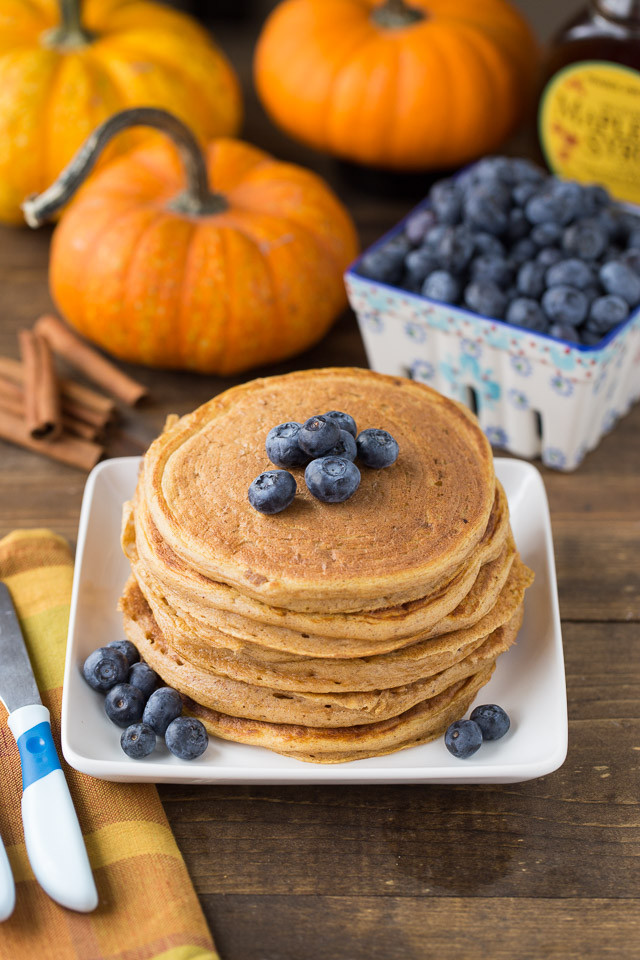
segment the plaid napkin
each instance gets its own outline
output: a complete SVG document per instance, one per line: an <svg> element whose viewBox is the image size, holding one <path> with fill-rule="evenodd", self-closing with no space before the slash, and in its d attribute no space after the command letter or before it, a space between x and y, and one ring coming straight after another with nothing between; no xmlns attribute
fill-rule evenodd
<svg viewBox="0 0 640 960"><path fill-rule="evenodd" d="M22 787L18 750L6 723L6 712L0 703L0 827L16 882L16 908L11 918L0 925L0 960L215 960L219 960L183 860L166 819L156 789L150 785L108 783L80 774L65 764L58 744L64 658L73 565L67 542L46 530L16 531L0 541L0 577L10 589L19 616L43 702L49 708L54 735L85 839L99 894L99 906L92 914L79 914L63 908L49 898L34 879L25 850L20 809Z"/></svg>

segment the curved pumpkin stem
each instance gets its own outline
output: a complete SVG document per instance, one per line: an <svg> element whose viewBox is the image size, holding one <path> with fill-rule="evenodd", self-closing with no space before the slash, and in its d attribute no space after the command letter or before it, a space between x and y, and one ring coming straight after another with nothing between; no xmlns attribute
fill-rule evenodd
<svg viewBox="0 0 640 960"><path fill-rule="evenodd" d="M178 148L183 164L187 182L186 190L173 200L171 207L179 212L192 215L206 215L222 212L229 205L224 197L209 190L206 162L198 142L187 126L166 110L147 107L139 107L120 111L101 124L87 139L53 184L40 194L29 197L21 206L28 225L35 228L41 225L66 204L89 175L107 143L120 132L134 126L149 126L166 133Z"/></svg>
<svg viewBox="0 0 640 960"><path fill-rule="evenodd" d="M374 8L371 17L378 25L388 29L401 28L426 19L427 15L424 11L409 5L403 0L386 0L386 2Z"/></svg>
<svg viewBox="0 0 640 960"><path fill-rule="evenodd" d="M69 50L87 45L94 39L93 35L82 26L80 11L80 0L57 0L60 12L60 24L46 33L43 38L45 46Z"/></svg>

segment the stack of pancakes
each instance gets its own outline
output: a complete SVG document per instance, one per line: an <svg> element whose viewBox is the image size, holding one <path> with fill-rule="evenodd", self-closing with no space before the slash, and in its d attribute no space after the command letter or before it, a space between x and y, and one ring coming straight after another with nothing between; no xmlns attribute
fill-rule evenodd
<svg viewBox="0 0 640 960"><path fill-rule="evenodd" d="M123 545L133 571L121 600L126 635L167 684L180 690L188 708L217 737L266 747L308 762L339 762L387 753L435 738L464 713L493 672L497 657L513 644L522 620L524 592L533 579L513 543L505 494L495 477L491 449L472 414L424 385L349 367L300 372L251 382L223 393L183 419L174 418L145 455L134 499L124 507ZM379 471L362 467L360 489L344 504L327 504L314 499L305 487L302 468L292 468L299 489L291 507L268 517L251 508L246 493L254 477L272 467L264 451L267 432L282 421L299 421L335 408L354 416L359 430L375 426L389 431L399 443L400 455L394 466Z"/></svg>

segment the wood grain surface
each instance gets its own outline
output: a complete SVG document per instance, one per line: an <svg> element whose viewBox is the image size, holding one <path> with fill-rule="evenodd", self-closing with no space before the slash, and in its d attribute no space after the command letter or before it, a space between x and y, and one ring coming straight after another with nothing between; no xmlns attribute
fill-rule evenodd
<svg viewBox="0 0 640 960"><path fill-rule="evenodd" d="M557 773L529 783L502 786L224 787L160 786L160 794L224 960L530 960L640 959L640 776L640 408L638 404L572 475L542 470L551 505L564 636L570 723L568 760ZM402 183L362 176L293 144L271 127L251 93L249 56L260 23L258 5L254 19L217 26L217 32L242 75L247 101L246 137L282 157L309 165L327 177L355 215L363 245L391 226L425 190L428 180ZM47 526L75 540L84 474L0 443L0 536L16 527ZM50 231L0 230L0 353L17 356L16 330L51 308L45 277ZM107 447L110 456L140 454L159 430L168 412L185 413L235 381L127 368L150 386L151 399L136 411L123 410ZM346 313L322 344L298 359L268 372L334 364L367 364L355 320Z"/></svg>

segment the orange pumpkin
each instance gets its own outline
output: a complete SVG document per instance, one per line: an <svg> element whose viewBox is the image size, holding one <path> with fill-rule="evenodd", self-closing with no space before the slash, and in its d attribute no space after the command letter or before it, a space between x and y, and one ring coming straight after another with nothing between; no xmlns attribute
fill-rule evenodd
<svg viewBox="0 0 640 960"><path fill-rule="evenodd" d="M171 134L182 154L166 141L143 145L100 170L76 197L62 217L53 235L50 269L51 292L63 316L83 335L121 359L158 367L187 368L208 373L231 374L297 354L321 338L346 303L342 272L357 253L356 234L349 215L318 175L279 161L240 140L220 139L209 144L205 158L187 128L164 111L140 108L122 112L101 126L50 190L23 205L28 222L36 226L67 201L88 171L102 145L117 131L133 124L153 125Z"/></svg>
<svg viewBox="0 0 640 960"><path fill-rule="evenodd" d="M186 15L145 0L85 0L80 21L78 0L0 0L0 222L23 223L20 205L25 196L44 189L55 178L90 132L107 117L126 106L147 105L167 108L189 124L203 143L215 136L235 133L240 124L241 106L238 83L230 65L202 28ZM122 150L132 145L124 139L118 146Z"/></svg>
<svg viewBox="0 0 640 960"><path fill-rule="evenodd" d="M535 40L524 18L504 0L284 0L268 18L259 41L255 59L255 84L267 112L287 133L313 147L362 164L407 171L460 165L498 147L520 118L535 83L538 59Z"/></svg>

